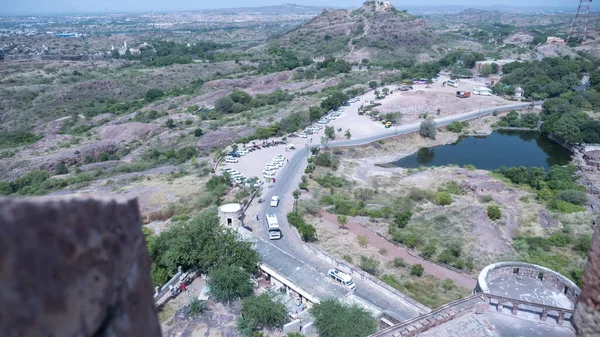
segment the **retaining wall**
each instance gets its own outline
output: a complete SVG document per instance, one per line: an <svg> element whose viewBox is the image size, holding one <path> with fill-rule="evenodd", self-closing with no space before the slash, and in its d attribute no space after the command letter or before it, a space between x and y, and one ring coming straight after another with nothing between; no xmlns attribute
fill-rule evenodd
<svg viewBox="0 0 600 337"><path fill-rule="evenodd" d="M398 301L403 302L407 305L412 307L421 313L427 313L431 311L431 308L425 306L419 302L381 281L367 273L360 271L360 269L356 267L338 260L326 253L313 246L305 244L303 248L312 254L320 258L336 268L376 288L390 296L396 298Z"/></svg>

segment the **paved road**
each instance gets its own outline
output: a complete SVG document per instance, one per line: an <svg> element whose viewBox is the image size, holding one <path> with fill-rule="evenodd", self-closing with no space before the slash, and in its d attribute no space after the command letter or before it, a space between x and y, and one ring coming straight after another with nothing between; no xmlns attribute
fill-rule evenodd
<svg viewBox="0 0 600 337"><path fill-rule="evenodd" d="M263 194L263 198L267 201L275 195L281 198L277 214L283 236L281 240L273 240L269 242L300 260L310 264L314 268L325 274L330 267L327 263L304 250L300 239L297 233L287 222L286 215L291 209L293 202L292 191L297 188L306 165L307 154L309 149L298 151L289 159L289 163L285 165L274 187L268 188ZM401 320L414 317L417 313L413 307L392 299L360 281L355 280L357 286L356 295L375 305L392 316ZM350 146L363 145L378 140L393 137L397 135L418 131L421 123L414 123L393 128L374 136L358 139L335 141L329 143L327 147ZM503 111L527 107L531 105L522 103L469 112L464 114L440 118L435 120L435 124L439 126L448 124L453 121L463 121L479 117L497 111ZM259 230L255 233L264 239L269 240L264 226L258 226ZM269 208L268 202L264 202L259 209L259 214L264 215Z"/></svg>

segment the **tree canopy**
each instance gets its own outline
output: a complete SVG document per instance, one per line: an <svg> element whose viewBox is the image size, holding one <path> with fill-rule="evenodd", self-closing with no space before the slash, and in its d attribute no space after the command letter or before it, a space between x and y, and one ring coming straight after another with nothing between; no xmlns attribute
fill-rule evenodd
<svg viewBox="0 0 600 337"><path fill-rule="evenodd" d="M219 225L219 221L215 211L205 211L195 218L186 222L178 222L155 238L150 254L153 262L152 267L152 274L155 285L161 285L168 280L168 275L175 273L179 265L185 270L197 268L206 273L216 266L221 265L232 265L240 267L247 272L252 273L257 270L260 259L249 243L237 240L237 235L232 231Z"/></svg>
<svg viewBox="0 0 600 337"><path fill-rule="evenodd" d="M329 299L313 306L309 311L315 319L315 325L321 337L364 337L372 334L376 332L377 324L375 320L368 311L357 305L348 306L343 304L338 301L333 299Z"/></svg>
<svg viewBox="0 0 600 337"><path fill-rule="evenodd" d="M221 302L230 302L240 298L243 298L251 295L253 291L253 286L251 280L251 275L237 265L219 265L212 269L209 274L212 297Z"/></svg>

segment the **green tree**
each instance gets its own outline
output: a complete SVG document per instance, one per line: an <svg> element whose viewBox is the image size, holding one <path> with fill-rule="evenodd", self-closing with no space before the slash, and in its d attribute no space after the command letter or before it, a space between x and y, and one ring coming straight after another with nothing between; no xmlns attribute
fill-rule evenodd
<svg viewBox="0 0 600 337"><path fill-rule="evenodd" d="M335 131L334 127L330 126L326 126L325 129L324 133L327 138L332 140L335 139Z"/></svg>
<svg viewBox="0 0 600 337"><path fill-rule="evenodd" d="M245 92L240 90L236 90L229 95L229 98L234 102L242 104L247 104L251 102L252 98L249 94Z"/></svg>
<svg viewBox="0 0 600 337"><path fill-rule="evenodd" d="M230 97L226 96L219 99L215 102L215 110L224 113L231 113L233 108L234 102Z"/></svg>
<svg viewBox="0 0 600 337"><path fill-rule="evenodd" d="M499 207L494 205L490 205L487 209L487 215L490 219L495 221L496 220L500 219L502 217L502 213Z"/></svg>
<svg viewBox="0 0 600 337"><path fill-rule="evenodd" d="M234 265L225 265L221 266L217 266L210 271L209 275L211 290L211 294L217 301L224 302L230 302L240 298L246 297L251 295L253 291L253 288L251 280L251 275L238 266Z"/></svg>
<svg viewBox="0 0 600 337"><path fill-rule="evenodd" d="M420 130L419 132L421 136L426 137L433 139L435 139L437 131L433 119L425 119L420 125Z"/></svg>
<svg viewBox="0 0 600 337"><path fill-rule="evenodd" d="M370 81L368 84L369 88L373 89L377 88L378 85L376 81Z"/></svg>
<svg viewBox="0 0 600 337"><path fill-rule="evenodd" d="M148 102L152 102L160 98L164 95L164 92L162 90L153 88L154 89L149 89L146 93L145 98Z"/></svg>
<svg viewBox="0 0 600 337"><path fill-rule="evenodd" d="M422 265L420 264L413 264L411 268L411 275L418 276L416 277L420 277L423 275L424 271L424 269Z"/></svg>
<svg viewBox="0 0 600 337"><path fill-rule="evenodd" d="M65 163L63 162L62 162L58 164L55 169L55 174L57 175L61 175L69 173L69 171Z"/></svg>
<svg viewBox="0 0 600 337"><path fill-rule="evenodd" d="M350 139L352 135L351 134L349 129L347 129L345 133L345 137L348 139Z"/></svg>
<svg viewBox="0 0 600 337"><path fill-rule="evenodd" d="M375 320L368 311L357 305L345 305L334 299L330 299L314 305L310 310L311 315L315 318L315 325L320 337L364 337L375 333L377 328L377 324Z"/></svg>
<svg viewBox="0 0 600 337"><path fill-rule="evenodd" d="M209 272L214 266L223 265L236 265L241 267L249 273L253 273L258 269L259 255L253 250L248 242L238 241L236 233L219 225L219 220L215 211L206 211L193 219L186 222L178 222L156 237L150 252L152 263L152 274L155 285L162 285L167 281L170 274L174 274L180 265L185 270L198 268L204 273ZM229 178L222 176L216 176L211 178L207 184L205 193L227 193L229 185Z"/></svg>
<svg viewBox="0 0 600 337"><path fill-rule="evenodd" d="M405 211L400 213L396 213L394 216L393 224L394 224L396 228L405 228L409 221L412 217L412 212L408 211Z"/></svg>
<svg viewBox="0 0 600 337"><path fill-rule="evenodd" d="M349 97L345 94L341 92L335 92L329 96L324 100L321 102L320 107L326 110L327 111L332 110L338 108L343 105L343 103L347 101Z"/></svg>
<svg viewBox="0 0 600 337"><path fill-rule="evenodd" d="M309 117L311 122L317 121L318 120L323 116L326 111L325 112L323 108L316 106L312 106L314 107L309 107Z"/></svg>
<svg viewBox="0 0 600 337"><path fill-rule="evenodd" d="M256 328L268 328L270 329L282 327L287 318L287 310L284 304L275 299L275 294L265 292L258 296L253 296L243 299L242 304L242 314L245 319L253 321L256 325Z"/></svg>
<svg viewBox="0 0 600 337"><path fill-rule="evenodd" d="M297 189L292 192L292 193L294 200L294 207L296 214L297 212L298 200L299 200L301 193L302 192L298 189Z"/></svg>
<svg viewBox="0 0 600 337"><path fill-rule="evenodd" d="M302 224L302 225L298 227L299 234L300 234L303 241L308 242L312 242L316 240L316 229L313 225L309 224Z"/></svg>
<svg viewBox="0 0 600 337"><path fill-rule="evenodd" d="M200 128L198 128L194 130L194 136L197 137L201 137L203 134L203 130Z"/></svg>

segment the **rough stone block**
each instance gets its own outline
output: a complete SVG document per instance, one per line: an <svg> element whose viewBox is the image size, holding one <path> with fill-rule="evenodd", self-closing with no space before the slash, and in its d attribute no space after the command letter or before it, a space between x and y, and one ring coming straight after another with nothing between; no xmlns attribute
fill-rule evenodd
<svg viewBox="0 0 600 337"><path fill-rule="evenodd" d="M152 297L153 292L150 274L150 261L141 230L141 221L137 199L68 198L13 199L0 198L0 295L0 336L6 337L71 336L99 336L114 337L136 336L159 337L161 333Z"/></svg>
<svg viewBox="0 0 600 337"><path fill-rule="evenodd" d="M578 299L573 320L574 325L578 336L584 337L591 336L600 336L600 245L600 227L596 226L585 270L582 279L583 285L581 294Z"/></svg>

